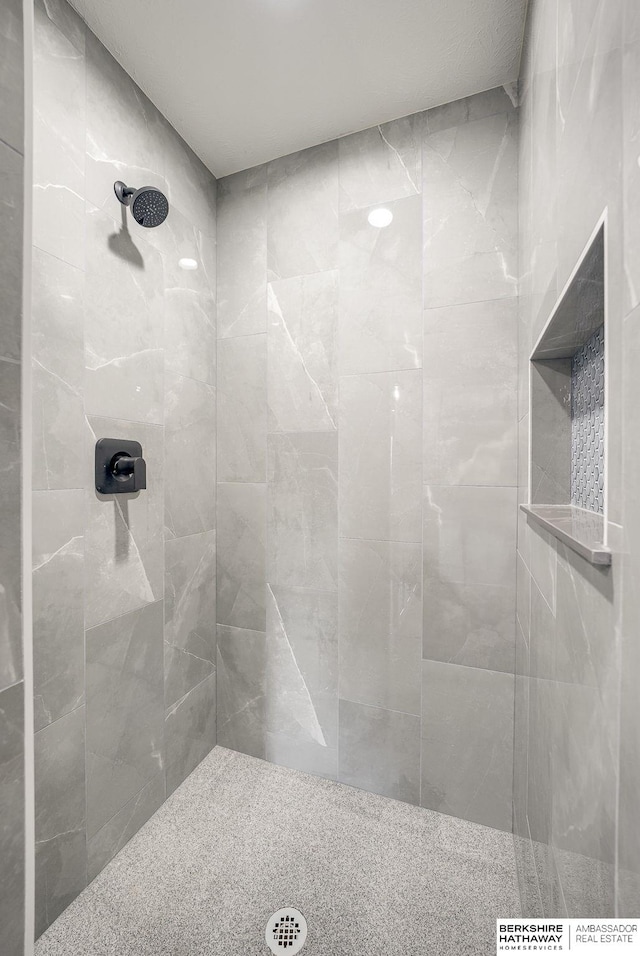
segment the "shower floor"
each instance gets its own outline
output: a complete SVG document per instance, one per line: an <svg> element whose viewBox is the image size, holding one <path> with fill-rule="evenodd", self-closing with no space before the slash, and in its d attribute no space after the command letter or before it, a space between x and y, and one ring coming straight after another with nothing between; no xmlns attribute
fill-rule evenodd
<svg viewBox="0 0 640 956"><path fill-rule="evenodd" d="M36 943L36 956L230 956L270 956L263 935L268 917L281 907L292 906L303 912L309 925L303 956L482 956L495 953L495 918L520 915L512 835L283 768L219 747L210 754L132 840Z"/></svg>

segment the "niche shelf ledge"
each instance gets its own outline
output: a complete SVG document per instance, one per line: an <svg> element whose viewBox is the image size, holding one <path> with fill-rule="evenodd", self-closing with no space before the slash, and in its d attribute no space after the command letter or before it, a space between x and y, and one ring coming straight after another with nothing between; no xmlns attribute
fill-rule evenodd
<svg viewBox="0 0 640 956"><path fill-rule="evenodd" d="M604 520L603 515L570 505L531 505L521 504L520 509L527 515L528 519L540 526L590 563L602 567L610 566L612 562L612 552L604 544Z"/></svg>

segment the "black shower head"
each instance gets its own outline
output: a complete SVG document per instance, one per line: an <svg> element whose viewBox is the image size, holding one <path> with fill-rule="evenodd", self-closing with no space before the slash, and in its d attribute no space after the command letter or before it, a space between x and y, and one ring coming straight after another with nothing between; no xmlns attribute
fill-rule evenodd
<svg viewBox="0 0 640 956"><path fill-rule="evenodd" d="M164 222L167 217L169 210L168 200L160 190L152 186L143 187L137 190L126 186L122 181L118 181L113 185L116 195L120 202L131 207L132 213L137 223L148 229L159 225Z"/></svg>

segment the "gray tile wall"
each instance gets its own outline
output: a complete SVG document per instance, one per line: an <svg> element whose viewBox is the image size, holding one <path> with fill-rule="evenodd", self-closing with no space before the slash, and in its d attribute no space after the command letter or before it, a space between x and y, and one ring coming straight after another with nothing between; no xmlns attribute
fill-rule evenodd
<svg viewBox="0 0 640 956"><path fill-rule="evenodd" d="M517 109L503 88L419 115L412 116L222 179L218 193L218 742L273 761L503 829L511 829L517 467ZM393 223L381 231L368 224L368 212L380 204L393 212Z"/></svg>
<svg viewBox="0 0 640 956"><path fill-rule="evenodd" d="M37 933L42 932L148 818L215 744L215 267L215 180L63 0L37 0L35 44L33 343L34 405L34 649L35 653ZM93 444L105 436L140 440L148 466L148 489L137 496L99 499L94 490ZM118 178L134 185L154 184L166 191L172 208L168 220L157 230L142 230L114 199L113 182ZM177 266L182 256L197 259L199 270L187 272Z"/></svg>
<svg viewBox="0 0 640 956"><path fill-rule="evenodd" d="M24 870L25 848L24 797L24 701L21 590L21 354L23 222L24 116L23 74L24 70L22 0L8 0L0 7L0 181L3 185L0 200L0 452L2 463L0 471L0 526L2 530L0 553L0 919L3 953L12 956L22 955L24 934Z"/></svg>
<svg viewBox="0 0 640 956"><path fill-rule="evenodd" d="M523 909L527 916L633 915L640 905L640 842L637 828L640 759L639 660L638 550L640 546L637 499L638 441L637 403L633 399L640 326L638 270L640 187L638 132L638 79L640 75L640 14L636 0L533 0L529 7L521 80L520 215L520 277L519 500L527 500L528 355L605 207L607 211L607 472L605 489L614 566L609 571L597 570L521 519L518 531L518 626L515 725L514 825Z"/></svg>

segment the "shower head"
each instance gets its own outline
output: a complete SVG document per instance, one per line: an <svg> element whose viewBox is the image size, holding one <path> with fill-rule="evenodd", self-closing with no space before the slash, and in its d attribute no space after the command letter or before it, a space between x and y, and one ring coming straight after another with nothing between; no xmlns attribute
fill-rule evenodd
<svg viewBox="0 0 640 956"><path fill-rule="evenodd" d="M130 206L134 218L142 227L151 228L163 223L167 217L169 210L168 200L160 190L152 186L143 187L136 190L131 187L127 187L123 182L117 181L114 185L114 190L118 199L123 205Z"/></svg>

